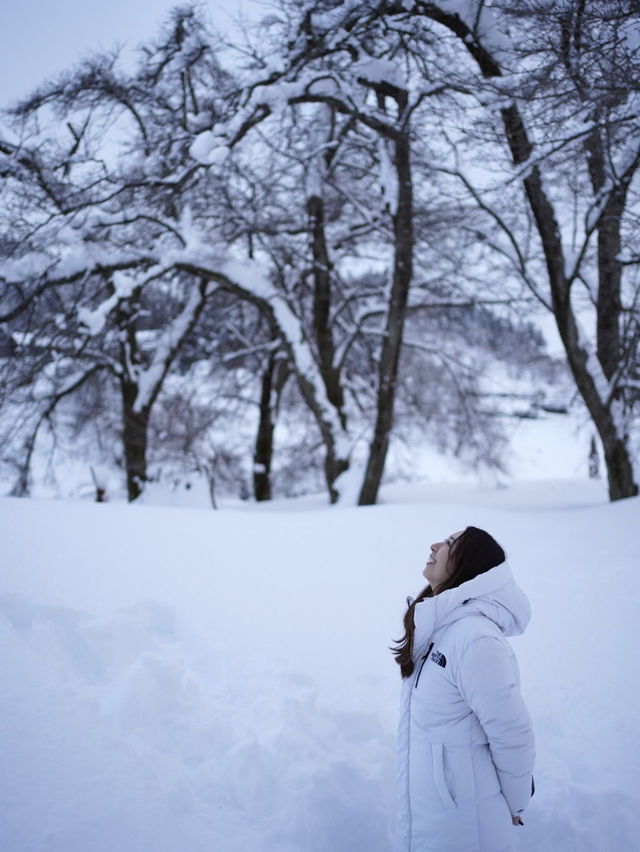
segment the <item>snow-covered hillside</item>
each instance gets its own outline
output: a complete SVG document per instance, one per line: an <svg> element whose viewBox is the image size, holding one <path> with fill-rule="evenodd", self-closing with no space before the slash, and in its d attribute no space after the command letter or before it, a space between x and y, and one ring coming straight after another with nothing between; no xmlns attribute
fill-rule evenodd
<svg viewBox="0 0 640 852"><path fill-rule="evenodd" d="M516 577L532 600L534 617L526 635L514 641L538 738L537 793L516 836L522 850L553 852L621 852L637 848L639 742L637 732L639 651L637 617L640 588L639 499L608 505L602 483L543 483L486 491L454 485L386 489L384 505L368 508L329 508L310 501L206 510L0 499L1 564L0 569L0 836L6 852L205 852L388 852L391 848L398 671L386 647L398 635L405 596L421 587L421 570L431 542L471 522L489 529L504 545Z"/></svg>

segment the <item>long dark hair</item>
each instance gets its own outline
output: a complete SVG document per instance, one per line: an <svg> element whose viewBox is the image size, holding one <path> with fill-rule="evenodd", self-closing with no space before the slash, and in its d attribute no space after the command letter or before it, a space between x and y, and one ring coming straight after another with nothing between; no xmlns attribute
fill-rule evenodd
<svg viewBox="0 0 640 852"><path fill-rule="evenodd" d="M490 534L483 530L469 525L451 545L448 556L449 578L434 591L430 585L426 586L408 608L403 620L405 631L404 636L395 642L395 647L391 649L400 668L403 678L410 676L414 668L412 657L414 634L414 614L415 606L425 599L448 589L455 588L505 561L505 552Z"/></svg>

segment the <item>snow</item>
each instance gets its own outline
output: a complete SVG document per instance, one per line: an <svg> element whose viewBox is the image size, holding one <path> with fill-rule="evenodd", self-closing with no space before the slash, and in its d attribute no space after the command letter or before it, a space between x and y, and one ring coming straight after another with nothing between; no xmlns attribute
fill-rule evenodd
<svg viewBox="0 0 640 852"><path fill-rule="evenodd" d="M599 192L593 203L589 209L585 218L585 231L588 235L595 229L601 217L606 206L609 203L615 184L610 178Z"/></svg>
<svg viewBox="0 0 640 852"><path fill-rule="evenodd" d="M197 161L205 165L220 165L225 161L231 151L225 143L225 138L215 134L209 130L205 130L195 136L194 140L191 144L189 150L190 156Z"/></svg>
<svg viewBox="0 0 640 852"><path fill-rule="evenodd" d="M352 69L355 76L363 79L370 83L388 83L401 89L406 87L407 83L405 76L399 64L389 60L377 58L368 57L358 61L353 64Z"/></svg>
<svg viewBox="0 0 640 852"><path fill-rule="evenodd" d="M446 13L458 16L469 28L473 34L479 38L484 47L492 53L494 59L507 59L510 46L509 38L500 27L498 18L490 6L477 0L439 0L436 5Z"/></svg>
<svg viewBox="0 0 640 852"><path fill-rule="evenodd" d="M393 165L392 158L388 146L389 144L387 140L380 138L378 142L378 152L380 163L380 184L382 188L385 202L389 206L389 210L393 216L397 213L398 193L398 184L397 173Z"/></svg>
<svg viewBox="0 0 640 852"><path fill-rule="evenodd" d="M99 335L103 329L108 316L121 301L131 297L139 283L137 276L118 270L111 275L111 281L113 288L113 293L95 309L91 310L85 306L80 306L78 310L78 318L81 324L85 326L90 335Z"/></svg>
<svg viewBox="0 0 640 852"><path fill-rule="evenodd" d="M320 97L327 97L338 96L340 93L340 87L337 81L332 77L325 76L311 82L307 88L307 91L309 95Z"/></svg>
<svg viewBox="0 0 640 852"><path fill-rule="evenodd" d="M0 265L0 276L8 281L20 282L29 277L35 277L44 274L51 267L52 260L50 256L43 252L32 252L22 258L15 260L3 259Z"/></svg>
<svg viewBox="0 0 640 852"><path fill-rule="evenodd" d="M227 504L220 510L1 498L0 517L3 557L0 573L0 746L4 766L0 781L0 828L4 848L13 852L197 850L272 852L389 852L394 796L394 736L399 674L386 647L398 635L405 597L418 591L429 543L471 522L491 530L506 548L513 571L531 599L534 617L527 633L514 642L537 735L536 794L516 836L519 850L614 852L635 848L640 746L635 730L640 652L637 637L640 544L630 532L638 523L640 498L608 504L603 483L580 479L480 489L455 484L386 487L381 506L364 508L326 507L326 496L265 504Z"/></svg>
<svg viewBox="0 0 640 852"><path fill-rule="evenodd" d="M162 381L170 363L178 350L180 342L186 335L193 324L198 311L207 298L215 289L215 284L209 283L203 292L198 285L193 285L192 289L186 304L182 311L159 339L157 343L151 364L146 370L136 369L138 380L138 390L134 406L134 412L141 412L148 406L161 385Z"/></svg>
<svg viewBox="0 0 640 852"><path fill-rule="evenodd" d="M629 50L636 53L640 48L640 26L637 20L631 18L623 24L622 29L623 38Z"/></svg>

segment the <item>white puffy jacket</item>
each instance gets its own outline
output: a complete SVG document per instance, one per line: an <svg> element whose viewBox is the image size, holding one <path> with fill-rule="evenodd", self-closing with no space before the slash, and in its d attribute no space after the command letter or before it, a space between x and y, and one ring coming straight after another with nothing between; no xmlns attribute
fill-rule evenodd
<svg viewBox="0 0 640 852"><path fill-rule="evenodd" d="M398 742L398 791L396 852L505 852L511 848L514 831L511 815L521 813L531 799L534 743L531 721L521 696L519 672L515 656L505 636L523 633L531 616L529 602L512 577L509 567L504 563L454 589L447 590L416 605L414 613L415 630L413 655L414 673L403 680Z"/></svg>

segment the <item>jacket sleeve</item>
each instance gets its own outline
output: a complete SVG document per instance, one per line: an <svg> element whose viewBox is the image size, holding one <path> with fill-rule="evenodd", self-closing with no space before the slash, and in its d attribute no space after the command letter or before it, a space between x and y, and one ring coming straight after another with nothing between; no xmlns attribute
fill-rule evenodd
<svg viewBox="0 0 640 852"><path fill-rule="evenodd" d="M483 636L472 642L463 655L458 670L458 687L467 704L477 717L487 737L492 758L503 794L513 815L522 813L526 807L532 794L532 777L535 755L534 738L531 720L520 691L519 673L515 656L506 642L499 637Z"/></svg>

